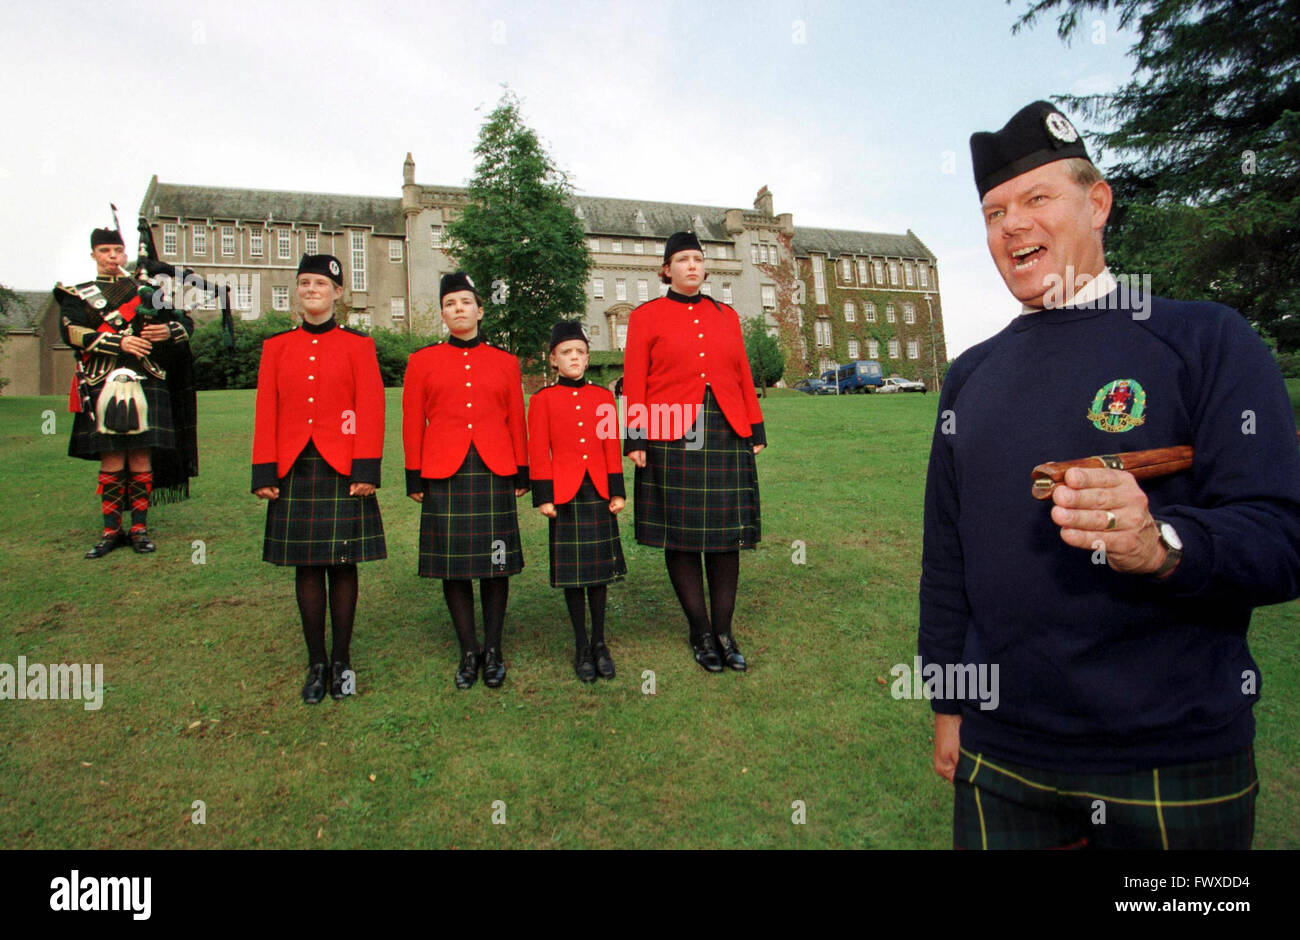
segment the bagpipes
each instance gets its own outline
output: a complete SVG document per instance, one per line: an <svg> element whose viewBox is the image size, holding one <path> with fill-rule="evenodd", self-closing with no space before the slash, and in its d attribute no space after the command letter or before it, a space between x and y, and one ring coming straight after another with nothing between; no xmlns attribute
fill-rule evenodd
<svg viewBox="0 0 1300 940"><path fill-rule="evenodd" d="M1190 444L1170 447L1087 457L1072 460L1047 462L1034 467L1031 473L1031 493L1034 498L1042 500L1049 499L1057 486L1064 484L1065 473L1071 468L1090 469L1101 468L1127 471L1139 480L1157 478L1188 470L1193 466L1194 450Z"/></svg>

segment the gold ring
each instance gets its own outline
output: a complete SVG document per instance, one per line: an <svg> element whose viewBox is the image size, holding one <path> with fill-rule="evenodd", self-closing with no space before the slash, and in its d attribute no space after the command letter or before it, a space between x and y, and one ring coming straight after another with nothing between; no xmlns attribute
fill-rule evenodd
<svg viewBox="0 0 1300 940"><path fill-rule="evenodd" d="M1106 531L1112 530L1117 526L1117 517L1112 511L1106 511L1107 520Z"/></svg>

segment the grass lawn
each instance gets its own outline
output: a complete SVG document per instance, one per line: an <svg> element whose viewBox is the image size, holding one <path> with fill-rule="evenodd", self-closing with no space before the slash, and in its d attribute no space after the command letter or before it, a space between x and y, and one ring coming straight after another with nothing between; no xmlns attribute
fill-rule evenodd
<svg viewBox="0 0 1300 940"><path fill-rule="evenodd" d="M881 679L915 652L924 470L937 395L812 397L779 391L764 402L772 448L760 456L764 542L743 557L736 634L752 665L748 674L705 675L689 657L684 624L657 552L635 546L629 509L622 519L629 578L610 590L609 632L619 678L585 687L571 673L571 634L561 594L547 585L546 525L527 499L520 502L526 569L513 580L505 634L509 676L502 690L455 691L456 647L438 583L415 576L418 507L401 494L400 389L388 394L388 441L381 501L388 536L389 560L361 566L361 595L352 653L360 695L307 708L298 698L306 664L289 571L260 562L264 507L248 493L252 391L200 394L201 474L189 503L153 509L150 522L160 551L148 558L123 550L95 563L80 558L99 531L92 464L65 457L70 421L62 398L0 398L0 466L6 486L3 602L9 621L0 638L0 662L102 662L107 690L98 712L75 701L0 701L0 845L7 848L344 847L947 847L950 837L951 789L930 771L931 712L924 701L893 701ZM1258 848L1300 848L1300 653L1294 604L1257 611L1251 642L1266 681L1256 710L1262 786L1256 840ZM195 800L206 804L205 825L187 821ZM41 434L45 409L57 415L57 434ZM806 825L791 825L792 802L806 805ZM492 824L494 801L504 801L505 825ZM654 671L656 695L642 694L646 670ZM805 543L806 564L792 563L795 541ZM205 564L193 564L194 541L204 543Z"/></svg>

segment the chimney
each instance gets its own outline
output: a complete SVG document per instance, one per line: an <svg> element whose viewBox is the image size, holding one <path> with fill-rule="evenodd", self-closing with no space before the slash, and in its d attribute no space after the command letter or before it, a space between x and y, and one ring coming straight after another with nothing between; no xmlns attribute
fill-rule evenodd
<svg viewBox="0 0 1300 940"><path fill-rule="evenodd" d="M754 202L754 208L759 213L768 216L774 216L773 205L773 195L765 184L759 191Z"/></svg>
<svg viewBox="0 0 1300 940"><path fill-rule="evenodd" d="M403 167L403 181L404 185L409 185L414 184L414 168L415 166L412 154L408 151Z"/></svg>

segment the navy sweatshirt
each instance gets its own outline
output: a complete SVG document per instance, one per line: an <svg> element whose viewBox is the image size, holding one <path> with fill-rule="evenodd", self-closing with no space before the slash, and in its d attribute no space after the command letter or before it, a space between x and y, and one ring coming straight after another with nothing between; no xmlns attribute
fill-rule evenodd
<svg viewBox="0 0 1300 940"><path fill-rule="evenodd" d="M1300 597L1300 459L1292 410L1281 376L1268 349L1238 312L1220 305L1151 298L1147 312L1115 308L1116 291L1089 305L1026 314L954 361L941 394L926 487L919 649L923 664L998 664L998 706L982 711L975 700L932 699L934 711L962 714L961 743L968 750L1055 771L1121 772L1220 757L1252 743L1260 677L1245 638L1252 608ZM1167 579L1120 573L1061 541L1047 502L1030 497L1030 471L1038 463L1181 444L1195 446L1195 466L1182 474L1142 482L1154 518L1172 523L1184 546L1182 561Z"/></svg>

